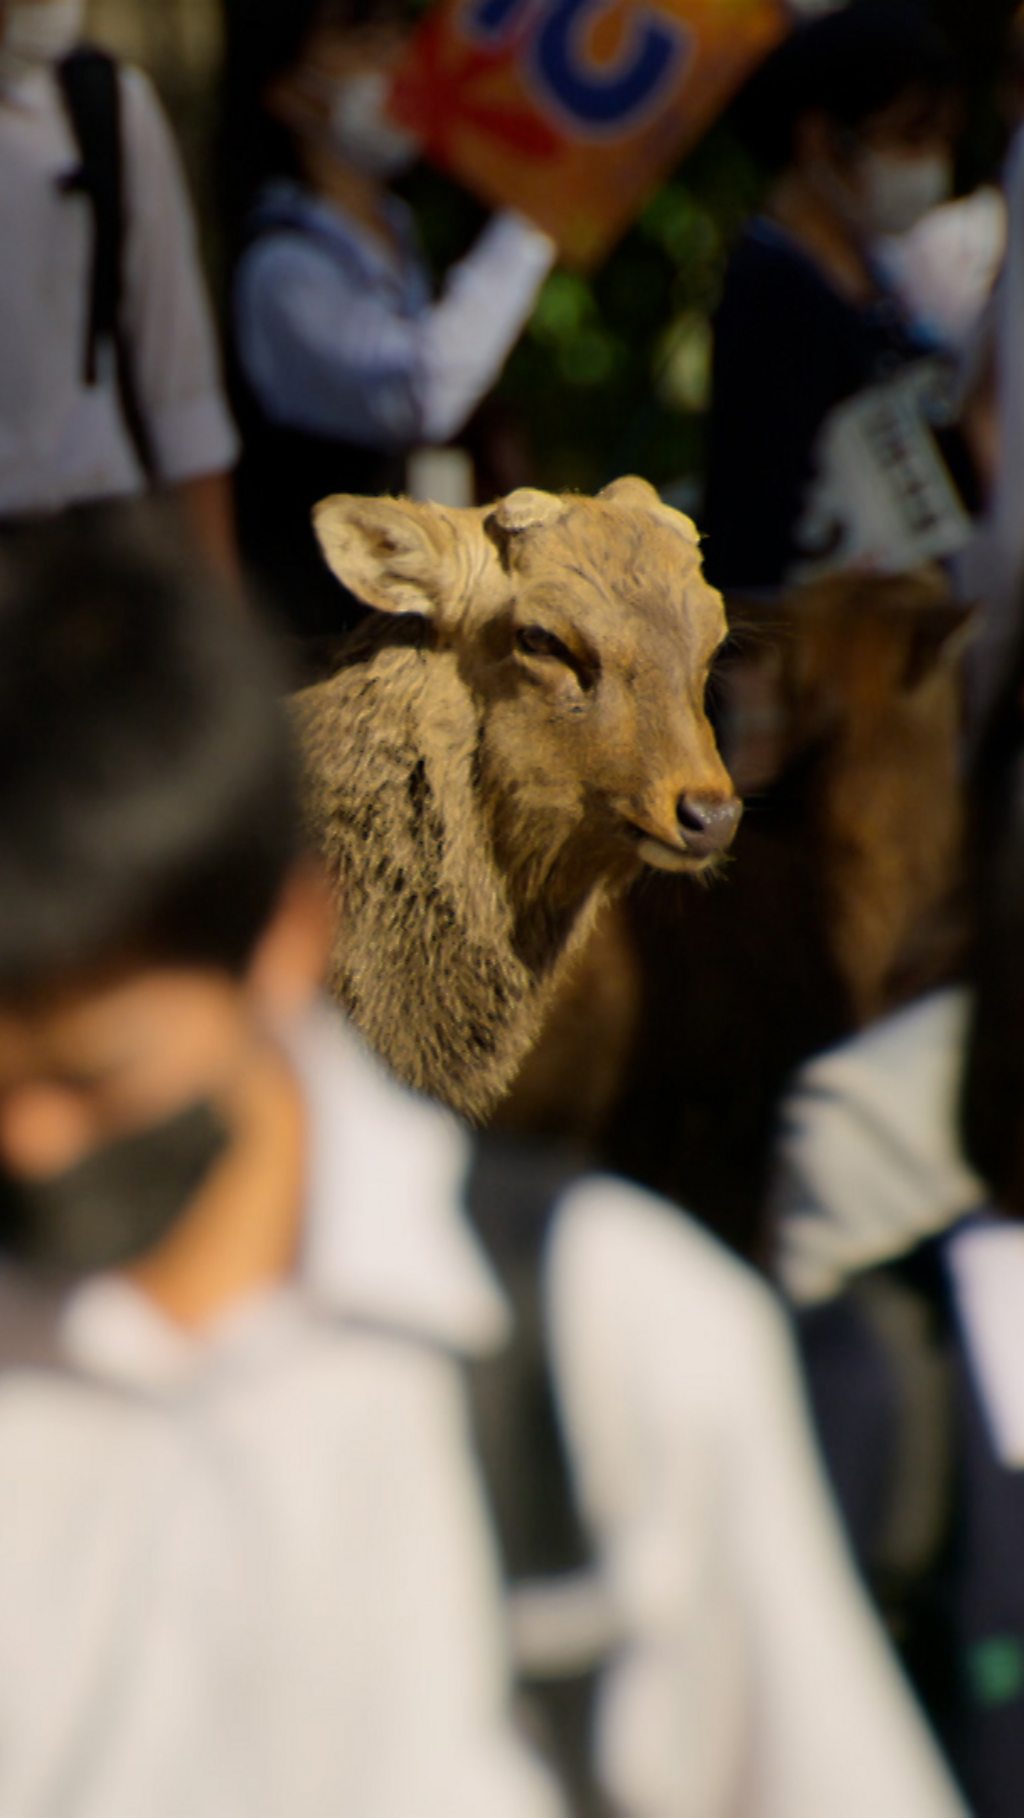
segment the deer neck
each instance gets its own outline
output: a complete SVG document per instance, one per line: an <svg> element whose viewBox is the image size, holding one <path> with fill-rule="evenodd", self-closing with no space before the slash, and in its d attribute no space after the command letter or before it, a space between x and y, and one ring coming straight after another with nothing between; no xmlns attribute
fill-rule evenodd
<svg viewBox="0 0 1024 1818"><path fill-rule="evenodd" d="M539 979L551 973L586 935L602 901L624 888L638 868L636 860L620 844L555 812L545 815L518 810L514 798L500 797L492 812L492 842L497 866L503 878L511 921L513 949L526 968Z"/></svg>

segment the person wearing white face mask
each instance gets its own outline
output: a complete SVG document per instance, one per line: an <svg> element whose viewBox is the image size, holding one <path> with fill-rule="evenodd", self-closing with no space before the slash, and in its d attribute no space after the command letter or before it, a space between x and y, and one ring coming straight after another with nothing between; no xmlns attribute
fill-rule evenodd
<svg viewBox="0 0 1024 1818"><path fill-rule="evenodd" d="M239 411L245 445L239 483L243 552L292 629L307 637L339 630L346 616L345 596L321 564L310 526L310 507L323 494L341 490L370 493L403 488L405 457L420 445L442 444L456 435L496 380L555 258L552 242L523 219L508 213L495 216L435 295L409 212L388 185L417 159L418 145L386 112L391 73L407 42L409 27L397 9L351 0L301 0L284 10L263 0L228 0L226 159L238 251L234 274L232 322Z"/></svg>
<svg viewBox="0 0 1024 1818"><path fill-rule="evenodd" d="M66 510L158 491L171 495L200 548L226 572L234 566L229 474L238 446L220 383L212 324L199 267L190 208L175 148L157 100L144 76L81 44L85 0L7 0L0 8L0 241L9 251L0 268L0 536Z"/></svg>
<svg viewBox="0 0 1024 1818"><path fill-rule="evenodd" d="M765 208L743 233L730 264L717 317L705 514L708 568L719 585L747 592L773 591L804 574L847 565L892 570L951 553L967 538L971 477L963 446L943 431L934 437L928 418L935 371L922 364L940 352L907 314L883 273L876 251L880 238L905 232L951 192L957 106L952 54L915 0L854 0L798 29L754 76L736 105L735 122L756 158L771 174ZM899 525L873 520L866 500L900 484L859 454L870 440L869 410L877 422L914 419L916 440L907 458L930 488L928 531L917 540Z"/></svg>

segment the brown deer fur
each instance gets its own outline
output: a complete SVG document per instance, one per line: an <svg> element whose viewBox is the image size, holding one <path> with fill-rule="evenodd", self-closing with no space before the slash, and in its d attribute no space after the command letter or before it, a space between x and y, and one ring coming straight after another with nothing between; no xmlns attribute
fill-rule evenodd
<svg viewBox="0 0 1024 1818"><path fill-rule="evenodd" d="M307 760L309 824L337 894L338 926L331 988L364 1036L400 1077L476 1119L496 1103L534 1040L558 978L588 932L600 902L648 865L680 871L705 869L730 840L740 812L702 706L709 665L726 629L721 598L702 580L695 528L640 480L622 480L594 499L519 491L490 509L454 510L402 501L337 497L318 508L317 532L337 576L379 613L331 678L296 697L295 709Z"/></svg>

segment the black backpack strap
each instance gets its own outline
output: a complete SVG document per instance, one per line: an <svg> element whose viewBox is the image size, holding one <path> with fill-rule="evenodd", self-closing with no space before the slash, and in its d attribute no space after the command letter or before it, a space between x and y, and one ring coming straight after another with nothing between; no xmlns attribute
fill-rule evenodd
<svg viewBox="0 0 1024 1818"><path fill-rule="evenodd" d="M468 1372L475 1452L487 1490L507 1582L514 1588L526 1582L557 1584L596 1571L594 1549L578 1513L574 1475L559 1417L544 1309L544 1257L566 1191L586 1173L578 1157L491 1132L476 1133L466 1192L467 1210L511 1305L514 1323L512 1340L496 1358L477 1360ZM595 1781L592 1745L595 1693L602 1663L541 1673L519 1668L519 1705L534 1741L557 1775L574 1818L612 1818Z"/></svg>
<svg viewBox="0 0 1024 1818"><path fill-rule="evenodd" d="M61 182L65 193L84 193L92 211L94 234L89 303L83 359L83 382L92 387L98 380L99 347L105 342L113 346L119 395L124 421L143 470L151 480L157 474L151 442L139 400L130 345L123 329L121 308L126 227L121 89L116 61L103 51L87 46L75 50L58 65L57 74L63 100L81 160L80 168Z"/></svg>

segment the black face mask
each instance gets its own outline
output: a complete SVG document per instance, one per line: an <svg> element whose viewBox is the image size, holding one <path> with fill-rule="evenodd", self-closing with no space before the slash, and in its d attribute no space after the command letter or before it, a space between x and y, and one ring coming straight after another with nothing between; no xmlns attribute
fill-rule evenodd
<svg viewBox="0 0 1024 1818"><path fill-rule="evenodd" d="M25 1181L0 1168L0 1250L38 1273L77 1275L118 1267L143 1254L163 1237L191 1201L229 1145L228 1128L210 1102L198 1101L160 1123L98 1147L70 1169L46 1179Z"/></svg>

